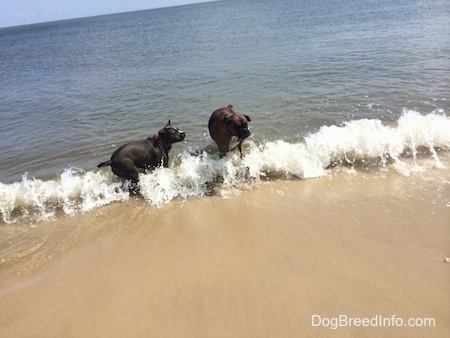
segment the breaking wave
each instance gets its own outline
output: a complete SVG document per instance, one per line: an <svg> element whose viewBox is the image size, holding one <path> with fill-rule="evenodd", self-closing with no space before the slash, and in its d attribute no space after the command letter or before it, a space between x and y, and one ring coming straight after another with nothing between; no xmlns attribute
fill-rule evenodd
<svg viewBox="0 0 450 338"><path fill-rule="evenodd" d="M171 168L159 168L151 172L140 176L141 192L143 199L151 205L160 206L176 199L184 199L214 194L226 195L237 188L242 188L264 179L283 178L287 179L294 178L306 179L323 176L334 166L350 166L356 168L369 168L394 170L403 175L409 175L412 171L425 169L420 160L421 156L425 156L433 168L445 168L439 157L442 152L447 153L450 148L450 120L441 109L427 115L405 110L394 126L388 126L376 119L363 119L346 122L341 125L326 126L304 138L301 142L293 143L282 140L256 142L249 140L246 146L246 156L241 160L236 152L219 160L218 154L207 151L207 147L186 150L172 158ZM109 169L95 170L86 170L71 168L65 170L58 178L49 180L30 178L25 174L20 182L8 184L0 183L0 211L2 222L11 223L27 221L31 222L55 217L59 213L70 215L81 212L87 212L108 204L129 199L131 195L121 188L122 183L113 176Z"/></svg>

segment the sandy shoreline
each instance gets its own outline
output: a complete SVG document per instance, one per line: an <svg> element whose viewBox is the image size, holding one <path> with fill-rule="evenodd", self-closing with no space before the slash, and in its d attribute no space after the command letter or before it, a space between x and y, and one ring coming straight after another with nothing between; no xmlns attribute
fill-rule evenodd
<svg viewBox="0 0 450 338"><path fill-rule="evenodd" d="M60 220L57 225L69 230L81 224L94 230L74 236L71 244L39 269L21 277L14 274L14 266L1 267L0 286L0 337L113 336L192 337L262 337L335 336L448 336L450 332L450 264L443 261L450 253L450 195L448 170L440 170L436 180L415 180L399 175L347 174L313 180L262 183L253 189L227 198L212 197L179 202L157 209L132 201L103 208L99 211ZM332 319L340 315L357 318L390 317L402 318L435 318L435 327L343 327L335 328L311 325L313 316ZM61 235L52 245L65 240Z"/></svg>

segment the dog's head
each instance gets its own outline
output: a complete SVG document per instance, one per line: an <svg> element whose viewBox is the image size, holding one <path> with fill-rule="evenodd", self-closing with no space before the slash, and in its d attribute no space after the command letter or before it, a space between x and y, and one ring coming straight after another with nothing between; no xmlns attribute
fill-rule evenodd
<svg viewBox="0 0 450 338"><path fill-rule="evenodd" d="M165 127L161 129L158 133L158 137L166 144L170 144L183 141L185 138L185 134L182 130L181 132L177 127L171 125L171 121L169 120Z"/></svg>
<svg viewBox="0 0 450 338"><path fill-rule="evenodd" d="M250 132L248 128L248 124L251 120L249 116L247 115L236 113L233 109L232 105L229 105L226 109L230 112L224 116L222 120L226 128L231 135L239 138L240 139L244 139L250 136Z"/></svg>

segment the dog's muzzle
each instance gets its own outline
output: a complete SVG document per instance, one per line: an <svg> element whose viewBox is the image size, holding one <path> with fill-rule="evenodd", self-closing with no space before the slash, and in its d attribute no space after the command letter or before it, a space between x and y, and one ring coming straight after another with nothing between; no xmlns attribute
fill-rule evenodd
<svg viewBox="0 0 450 338"><path fill-rule="evenodd" d="M239 129L237 134L238 138L243 139L249 137L251 134L249 130L247 129L249 128L241 128L243 129Z"/></svg>

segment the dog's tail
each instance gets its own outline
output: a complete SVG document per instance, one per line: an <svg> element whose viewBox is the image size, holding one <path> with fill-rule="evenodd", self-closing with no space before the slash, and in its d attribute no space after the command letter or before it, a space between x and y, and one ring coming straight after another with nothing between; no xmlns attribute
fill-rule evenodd
<svg viewBox="0 0 450 338"><path fill-rule="evenodd" d="M98 164L97 168L98 166L98 168L111 165L112 163L111 159L110 161L109 159L108 161L100 163L101 164Z"/></svg>

